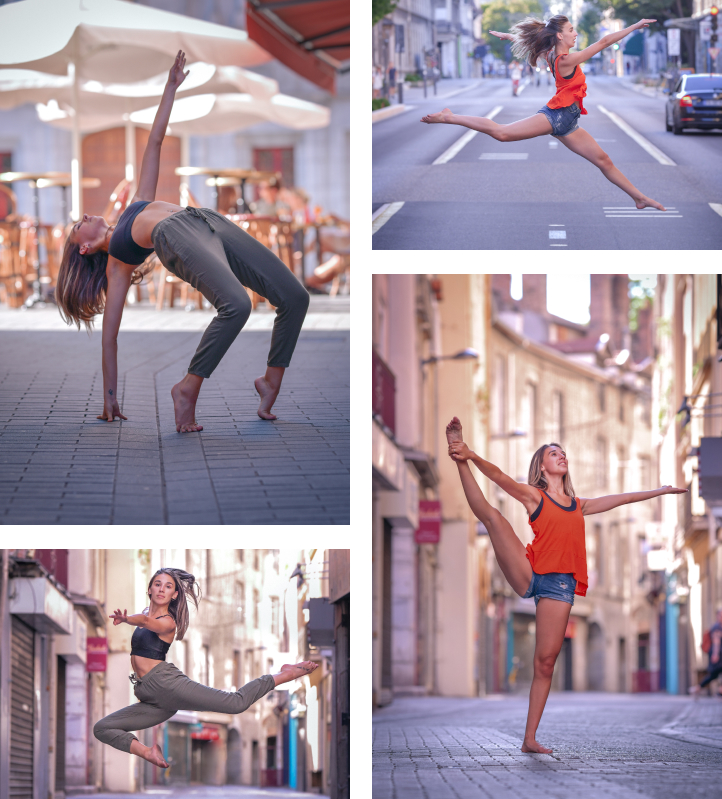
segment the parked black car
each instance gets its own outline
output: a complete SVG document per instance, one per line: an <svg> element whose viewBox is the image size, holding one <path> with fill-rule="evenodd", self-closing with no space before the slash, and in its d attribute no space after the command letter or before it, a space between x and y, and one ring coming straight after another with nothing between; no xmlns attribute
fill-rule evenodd
<svg viewBox="0 0 722 799"><path fill-rule="evenodd" d="M722 128L722 74L712 73L687 75L681 76L674 89L669 96L666 107L666 130L678 135L682 134L685 128L709 129Z"/></svg>

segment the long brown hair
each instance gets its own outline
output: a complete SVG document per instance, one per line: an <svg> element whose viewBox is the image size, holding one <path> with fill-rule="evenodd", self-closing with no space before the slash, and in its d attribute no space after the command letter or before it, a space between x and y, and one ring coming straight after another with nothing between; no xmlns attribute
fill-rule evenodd
<svg viewBox="0 0 722 799"><path fill-rule="evenodd" d="M536 451L532 457L529 468L528 481L528 485L537 487L542 490L548 490L548 482L544 473L541 468L545 451L550 447L554 446L565 452L559 443L554 442L543 445ZM563 490L566 496L574 498L575 494L569 472L563 475L562 482Z"/></svg>
<svg viewBox="0 0 722 799"><path fill-rule="evenodd" d="M555 15L545 23L533 17L528 17L512 27L510 32L514 37L512 45L512 53L520 60L527 60L532 67L536 67L538 61L542 56L549 64L552 72L555 76L554 57L555 47L558 42L557 34L562 33L564 24L570 21L563 15Z"/></svg>
<svg viewBox="0 0 722 799"><path fill-rule="evenodd" d="M71 241L68 233L65 244L57 279L55 298L62 319L68 324L76 324L79 330L82 321L88 330L92 329L94 316L104 311L107 288L107 273L108 253L102 250L82 255L78 244ZM152 267L140 267L132 272L131 285L139 283Z"/></svg>
<svg viewBox="0 0 722 799"><path fill-rule="evenodd" d="M169 568L161 568L153 575L148 586L149 593L154 580L161 574L167 574L173 578L178 596L169 603L168 612L176 622L176 629L175 640L182 640L189 624L188 599L192 602L197 610L201 597L200 587L193 575L181 569Z"/></svg>

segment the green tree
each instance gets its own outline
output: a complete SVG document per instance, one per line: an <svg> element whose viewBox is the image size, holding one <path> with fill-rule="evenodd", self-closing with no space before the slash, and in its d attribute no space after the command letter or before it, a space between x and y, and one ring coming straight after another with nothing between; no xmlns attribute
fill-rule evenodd
<svg viewBox="0 0 722 799"><path fill-rule="evenodd" d="M657 20L657 24L649 27L653 30L664 30L663 24L666 20L691 16L693 11L693 0L605 0L603 6L614 10L615 16L630 25L644 18Z"/></svg>
<svg viewBox="0 0 722 799"><path fill-rule="evenodd" d="M372 24L375 25L385 17L393 12L397 5L398 0L372 0L372 17L373 21Z"/></svg>
<svg viewBox="0 0 722 799"><path fill-rule="evenodd" d="M582 49L597 41L599 37L598 32L602 17L599 8L594 5L590 5L585 10L577 26L579 32L584 39L578 43L577 48Z"/></svg>
<svg viewBox="0 0 722 799"><path fill-rule="evenodd" d="M530 15L534 15L541 19L543 12L541 4L536 0L493 0L492 2L482 7L483 15L483 31L495 30L501 32L508 32L513 25ZM506 61L505 53L508 42L487 34L485 38L495 56Z"/></svg>

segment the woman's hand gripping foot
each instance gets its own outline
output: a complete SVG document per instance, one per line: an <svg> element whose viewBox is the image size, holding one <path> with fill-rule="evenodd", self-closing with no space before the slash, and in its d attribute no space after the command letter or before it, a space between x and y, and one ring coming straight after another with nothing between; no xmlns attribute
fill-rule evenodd
<svg viewBox="0 0 722 799"><path fill-rule="evenodd" d="M553 750L548 748L544 747L533 739L529 741L525 739L521 748L521 751L527 753L552 754Z"/></svg>
<svg viewBox="0 0 722 799"><path fill-rule="evenodd" d="M444 108L441 112L429 114L421 118L421 121L428 124L435 123L448 123L453 115L449 108Z"/></svg>
<svg viewBox="0 0 722 799"><path fill-rule="evenodd" d="M174 405L176 429L180 433L203 431L203 426L197 423L195 417L195 408L200 388L203 378L188 373L182 380L171 389L171 393Z"/></svg>

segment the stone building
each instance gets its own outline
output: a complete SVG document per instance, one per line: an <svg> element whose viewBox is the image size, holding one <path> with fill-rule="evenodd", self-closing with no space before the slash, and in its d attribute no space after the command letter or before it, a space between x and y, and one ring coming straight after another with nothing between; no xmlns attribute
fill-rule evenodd
<svg viewBox="0 0 722 799"><path fill-rule="evenodd" d="M707 657L701 650L703 632L714 623L715 611L722 606L722 556L719 544L722 521L722 419L722 385L720 301L722 297L722 282L719 275L709 274L659 274L654 310L658 355L654 386L654 415L658 446L658 478L661 484L672 484L690 489L688 494L664 497L657 547L659 584L657 602L666 640L662 653L663 684L669 693L685 693L707 666Z"/></svg>

